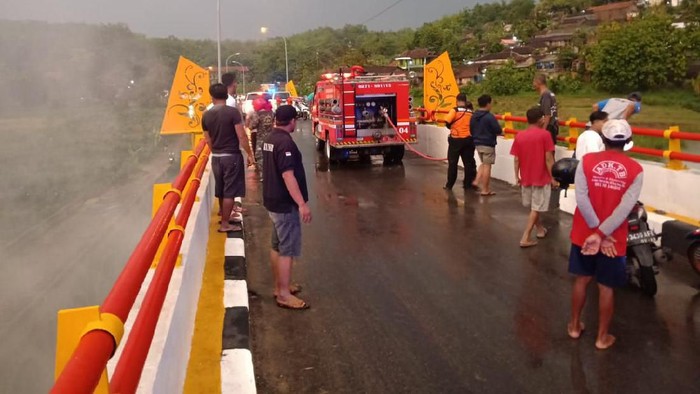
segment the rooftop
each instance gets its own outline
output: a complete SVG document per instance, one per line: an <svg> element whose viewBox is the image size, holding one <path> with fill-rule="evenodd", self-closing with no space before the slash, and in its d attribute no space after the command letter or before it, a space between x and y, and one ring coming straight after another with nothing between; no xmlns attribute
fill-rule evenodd
<svg viewBox="0 0 700 394"><path fill-rule="evenodd" d="M589 8L587 11L593 12L595 13L616 10L630 8L636 8L636 4L632 1L627 1L623 2L611 3L599 6Z"/></svg>
<svg viewBox="0 0 700 394"><path fill-rule="evenodd" d="M407 50L400 54L397 58L409 58L413 59L432 58L437 57L437 54L425 48L414 48L416 49Z"/></svg>

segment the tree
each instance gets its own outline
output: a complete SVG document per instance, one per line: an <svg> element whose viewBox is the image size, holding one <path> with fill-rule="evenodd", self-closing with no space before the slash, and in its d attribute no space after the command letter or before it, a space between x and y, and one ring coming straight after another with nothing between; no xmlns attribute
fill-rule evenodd
<svg viewBox="0 0 700 394"><path fill-rule="evenodd" d="M559 66L563 69L567 71L571 71L574 62L577 58L577 54L572 47L565 47L560 50L557 54L557 61Z"/></svg>
<svg viewBox="0 0 700 394"><path fill-rule="evenodd" d="M489 68L486 73L486 78L484 84L484 91L488 92L495 95L511 95L531 89L534 72L533 68L515 68L513 62L509 61L505 66L497 68Z"/></svg>
<svg viewBox="0 0 700 394"><path fill-rule="evenodd" d="M685 74L687 65L686 51L690 43L682 38L684 33L671 25L671 19L666 16L652 14L624 25L614 24L599 28L597 44L590 48L590 62L593 73L593 81L599 88L610 91L623 91L654 88L681 81Z"/></svg>

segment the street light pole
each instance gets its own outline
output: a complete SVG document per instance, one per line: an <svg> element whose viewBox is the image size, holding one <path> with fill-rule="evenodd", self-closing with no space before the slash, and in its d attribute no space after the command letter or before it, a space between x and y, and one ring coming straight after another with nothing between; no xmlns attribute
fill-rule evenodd
<svg viewBox="0 0 700 394"><path fill-rule="evenodd" d="M232 59L231 63L238 64L241 68L242 78L243 88L243 92L244 94L247 93L246 88L245 69L245 66L241 63L237 61L233 60Z"/></svg>
<svg viewBox="0 0 700 394"><path fill-rule="evenodd" d="M217 68L218 82L220 83L222 79L221 65L221 7L220 0L217 0L217 62L218 64Z"/></svg>
<svg viewBox="0 0 700 394"><path fill-rule="evenodd" d="M289 75L288 54L288 49L286 37L282 36L283 42L284 40L285 58L285 63L286 81L287 85L289 82ZM260 31L264 36L267 32L268 34L269 29L266 27L262 27L261 26Z"/></svg>
<svg viewBox="0 0 700 394"><path fill-rule="evenodd" d="M286 84L290 83L289 82L289 71L288 60L287 41L286 39L283 35L282 39L283 38L285 50L285 60L286 80Z"/></svg>
<svg viewBox="0 0 700 394"><path fill-rule="evenodd" d="M232 57L240 55L240 52L238 52L233 54L232 54L227 57L225 63L226 71L228 74L229 70L228 66L229 64L229 59Z"/></svg>

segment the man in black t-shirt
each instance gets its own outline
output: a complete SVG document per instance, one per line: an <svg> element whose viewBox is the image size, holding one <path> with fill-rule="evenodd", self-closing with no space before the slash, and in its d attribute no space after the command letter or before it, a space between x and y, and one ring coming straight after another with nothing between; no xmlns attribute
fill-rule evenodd
<svg viewBox="0 0 700 394"><path fill-rule="evenodd" d="M250 160L254 162L254 158L244 129L240 112L235 108L226 105L228 94L227 89L222 83L212 85L209 89L214 105L203 114L202 125L205 138L211 150L212 162L212 169L215 179L215 195L219 200L222 220L218 232L240 231L242 227L230 224L235 197L245 197L245 174L244 161L239 147L243 146Z"/></svg>
<svg viewBox="0 0 700 394"><path fill-rule="evenodd" d="M275 127L264 142L263 147L263 202L273 223L271 260L275 281L275 295L278 306L291 309L307 309L309 305L294 295L300 291L300 286L291 285L292 261L301 255L301 222L310 223L313 217L307 204L308 192L301 153L291 136L296 126L296 111L293 106L284 105L277 108L275 115Z"/></svg>
<svg viewBox="0 0 700 394"><path fill-rule="evenodd" d="M540 95L538 103L545 115L545 127L552 137L554 145L557 145L557 136L559 131L558 118L558 110L556 96L552 91L548 89L546 76L543 74L537 74L533 81L533 87Z"/></svg>

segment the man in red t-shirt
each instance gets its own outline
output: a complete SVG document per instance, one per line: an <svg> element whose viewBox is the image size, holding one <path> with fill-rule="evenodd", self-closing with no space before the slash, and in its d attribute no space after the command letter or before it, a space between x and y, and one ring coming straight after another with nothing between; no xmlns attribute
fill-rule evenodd
<svg viewBox="0 0 700 394"><path fill-rule="evenodd" d="M595 347L602 350L611 347L616 338L608 333L614 307L613 288L623 286L627 283L626 262L626 247L628 231L627 217L639 198L643 181L643 170L641 165L623 153L624 147L632 138L631 128L626 120L610 120L603 126L602 135L606 150L602 152L590 153L584 156L577 168L575 179L575 187L577 207L575 212L571 234L572 247L570 252L569 271L576 276L573 287L571 320L568 325L568 333L571 338L578 339L584 329L580 316L585 303L587 285L595 276L599 291L599 324Z"/></svg>
<svg viewBox="0 0 700 394"><path fill-rule="evenodd" d="M514 165L516 183L521 186L522 202L524 206L531 209L528 222L520 242L520 247L525 248L537 245L537 241L530 240L531 231L536 228L536 238L544 238L547 232L546 228L540 223L539 214L548 210L551 193L551 185L556 185L556 181L552 179L551 171L554 160L554 146L550 133L544 129L545 116L541 108L537 107L527 111L527 116L529 127L516 135L510 153L515 156Z"/></svg>

